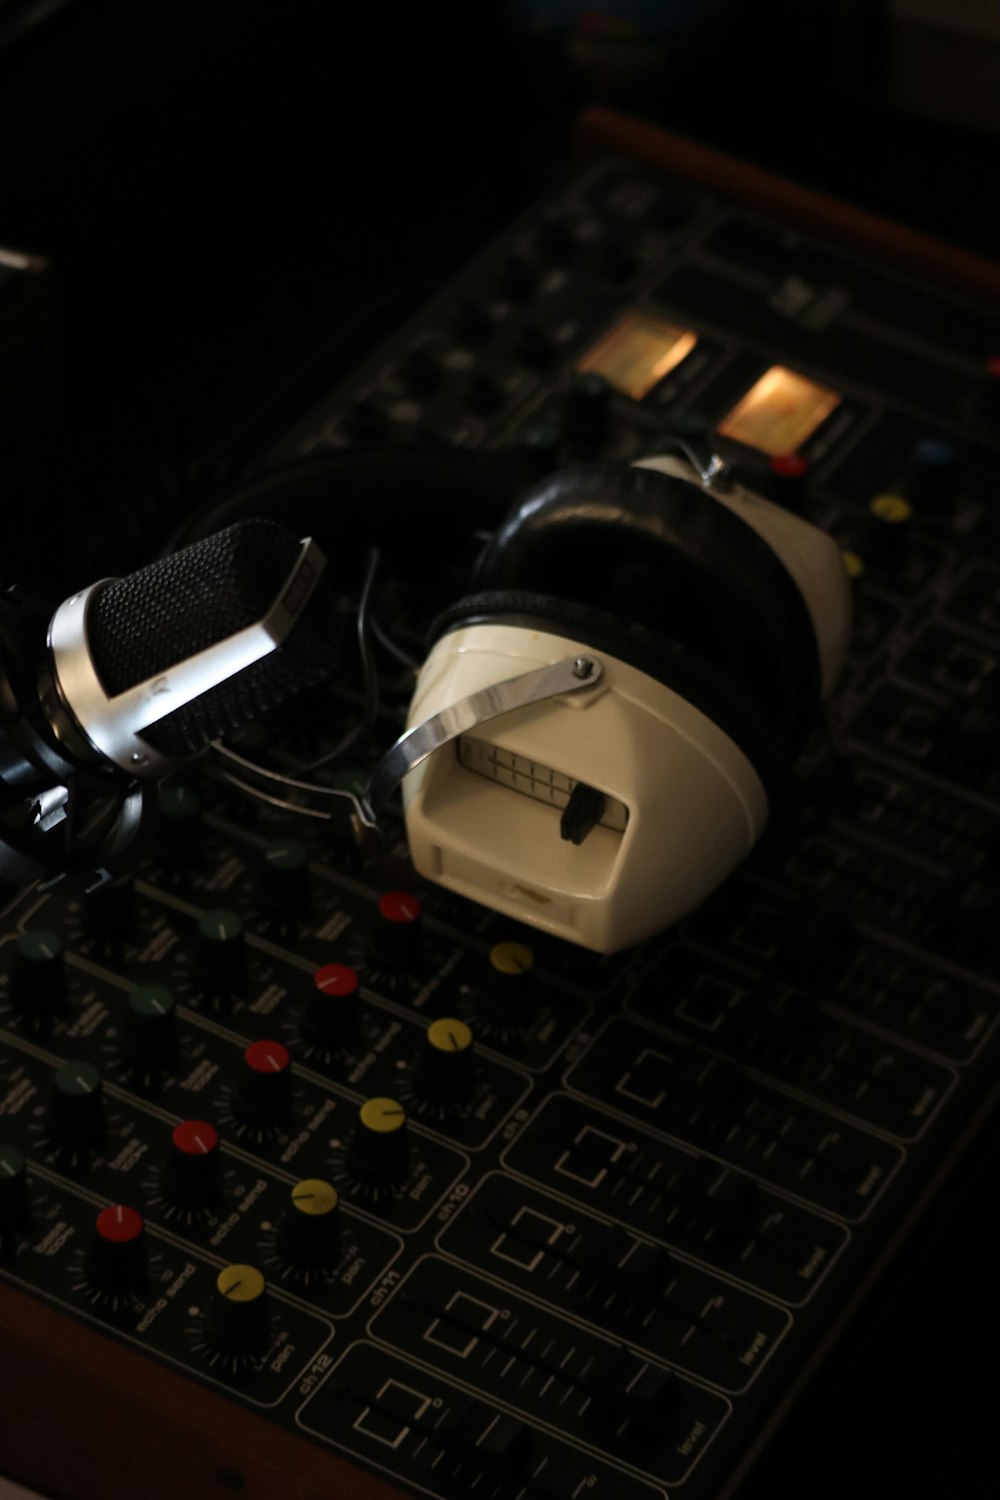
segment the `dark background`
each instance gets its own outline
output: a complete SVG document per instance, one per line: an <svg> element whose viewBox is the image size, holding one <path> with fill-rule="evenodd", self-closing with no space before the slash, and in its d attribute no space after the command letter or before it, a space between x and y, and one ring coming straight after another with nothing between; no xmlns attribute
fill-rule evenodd
<svg viewBox="0 0 1000 1500"><path fill-rule="evenodd" d="M629 0L587 5L561 0L442 0L423 6L367 0L355 7L308 0L83 0L0 0L0 242L37 252L53 262L51 358L60 404L37 440L25 441L22 419L0 409L0 469L9 509L60 519L58 527L20 524L0 570L42 582L79 564L78 535L153 473L180 475L219 451L283 388L295 392L330 380L568 166L572 120L587 102L605 102L982 252L1000 255L1000 229L992 210L996 135L902 110L893 101L894 40L887 8L876 0L660 0L645 7L656 22L631 34L599 20L629 12ZM939 115L962 118L963 73L941 66ZM20 462L3 474L3 454L20 447Z"/></svg>
<svg viewBox="0 0 1000 1500"><path fill-rule="evenodd" d="M251 442L257 415L320 390L569 166L572 119L586 103L602 101L999 260L1000 218L994 211L998 134L964 122L962 69L943 55L934 117L899 104L891 28L885 6L860 0L674 6L661 0L662 31L644 47L605 28L573 42L565 26L531 29L524 6L493 0L438 0L422 7L363 0L356 8L321 0L70 0L23 27L31 7L0 1L0 240L51 260L50 319L40 369L25 363L0 388L0 443L5 580L30 581L54 598L91 579L88 540L135 494L155 484L180 512L198 492L198 474L223 464L235 432ZM951 1186L931 1225L911 1240L894 1275L814 1386L750 1487L754 1497L960 1493L964 1500L996 1495L989 1462L991 1384L977 1375L986 1339L964 1291L993 1283L988 1223L998 1150L990 1135ZM28 440L25 412L40 414Z"/></svg>

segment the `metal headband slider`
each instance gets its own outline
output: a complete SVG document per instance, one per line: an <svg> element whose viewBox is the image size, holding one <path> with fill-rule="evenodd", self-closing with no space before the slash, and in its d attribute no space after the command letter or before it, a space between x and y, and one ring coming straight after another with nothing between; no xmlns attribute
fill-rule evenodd
<svg viewBox="0 0 1000 1500"><path fill-rule="evenodd" d="M477 726L519 708L594 686L602 676L601 661L589 654L569 658L488 686L446 707L406 732L391 746L374 770L362 802L362 819L369 826L374 826L381 808L407 775L437 749Z"/></svg>

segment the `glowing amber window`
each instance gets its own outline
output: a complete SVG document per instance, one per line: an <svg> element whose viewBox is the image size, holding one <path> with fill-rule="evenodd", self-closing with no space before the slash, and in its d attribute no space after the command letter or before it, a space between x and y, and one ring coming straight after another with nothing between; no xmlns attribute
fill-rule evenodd
<svg viewBox="0 0 1000 1500"><path fill-rule="evenodd" d="M773 457L794 453L818 428L842 401L839 394L783 367L776 366L769 369L728 413L718 425L719 434Z"/></svg>
<svg viewBox="0 0 1000 1500"><path fill-rule="evenodd" d="M576 366L577 371L598 373L620 392L633 400L640 400L690 353L697 341L697 334L645 313L633 310L626 313L603 337L586 352Z"/></svg>

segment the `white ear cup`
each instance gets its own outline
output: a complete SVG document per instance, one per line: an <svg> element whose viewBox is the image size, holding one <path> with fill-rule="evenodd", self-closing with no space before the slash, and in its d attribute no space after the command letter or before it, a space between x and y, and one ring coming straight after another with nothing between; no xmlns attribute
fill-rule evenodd
<svg viewBox="0 0 1000 1500"><path fill-rule="evenodd" d="M599 656L603 673L597 686L507 713L436 751L402 784L406 823L413 863L423 876L498 911L598 952L611 953L650 937L697 906L750 851L768 820L768 802L762 781L746 755L718 725L670 688L624 661L556 633L511 624L483 623L456 628L437 640L419 675L407 722L412 726L498 682L581 653ZM604 796L603 814L578 844L561 835L562 811L578 782Z"/></svg>
<svg viewBox="0 0 1000 1500"><path fill-rule="evenodd" d="M492 561L503 587L459 602L446 615L416 684L407 723L418 743L439 724L461 724L405 775L402 798L414 866L426 878L513 918L600 953L614 952L647 939L695 910L752 850L781 794L786 757L808 728L812 709L832 692L846 656L851 622L851 588L837 543L817 527L735 483L708 484L680 457L659 456L632 466L659 471L663 479L634 475L624 484L602 467L555 477L526 500L501 531ZM551 696L511 708L510 679L573 665L575 656L598 657L601 673L593 685ZM591 603L621 556L631 564L641 544L650 548L634 617ZM668 631L644 625L656 587L663 589ZM548 558L563 584L557 596L532 591ZM565 592L576 566L590 591L577 601ZM711 645L699 655L699 632ZM690 502L689 484L704 497Z"/></svg>
<svg viewBox="0 0 1000 1500"><path fill-rule="evenodd" d="M725 506L754 530L766 542L792 578L803 597L813 624L819 653L822 700L829 698L842 670L850 638L852 609L850 585L839 548L833 538L806 520L735 483L730 489L715 488L704 490L706 498ZM637 461L632 467L650 469L675 477L702 488L690 465L675 455L658 455Z"/></svg>

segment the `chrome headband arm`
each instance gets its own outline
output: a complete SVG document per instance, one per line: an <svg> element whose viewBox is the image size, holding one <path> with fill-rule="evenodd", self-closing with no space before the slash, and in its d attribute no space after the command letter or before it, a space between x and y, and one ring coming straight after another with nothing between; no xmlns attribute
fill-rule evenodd
<svg viewBox="0 0 1000 1500"><path fill-rule="evenodd" d="M594 686L602 675L601 663L591 655L579 655L490 685L447 707L409 730L396 740L374 770L361 803L362 820L368 828L375 826L379 812L387 800L410 772L436 750L470 729L519 708Z"/></svg>

